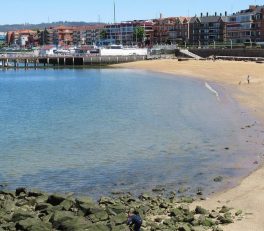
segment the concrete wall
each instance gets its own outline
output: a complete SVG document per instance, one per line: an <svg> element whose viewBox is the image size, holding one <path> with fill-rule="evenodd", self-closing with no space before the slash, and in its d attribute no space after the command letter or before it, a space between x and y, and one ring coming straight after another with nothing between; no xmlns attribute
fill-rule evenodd
<svg viewBox="0 0 264 231"><path fill-rule="evenodd" d="M204 58L206 58L213 55L218 56L226 56L245 57L264 57L264 49L189 49L189 51L195 54Z"/></svg>
<svg viewBox="0 0 264 231"><path fill-rule="evenodd" d="M100 48L100 55L103 56L122 56L137 55L146 56L148 52L148 50L146 49L131 49L133 48L129 49L106 49L102 48L101 50Z"/></svg>

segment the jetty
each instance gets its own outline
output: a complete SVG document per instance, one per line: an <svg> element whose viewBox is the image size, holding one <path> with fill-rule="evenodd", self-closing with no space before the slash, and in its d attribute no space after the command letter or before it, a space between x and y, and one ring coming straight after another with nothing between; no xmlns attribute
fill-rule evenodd
<svg viewBox="0 0 264 231"><path fill-rule="evenodd" d="M147 56L143 55L138 55L116 56L79 56L71 55L63 56L59 55L49 56L19 55L15 56L11 55L2 55L0 58L0 68L31 68L46 67L59 66L63 67L63 66L67 67L72 66L97 66L95 65L101 66L105 65L121 63L138 61L147 59Z"/></svg>

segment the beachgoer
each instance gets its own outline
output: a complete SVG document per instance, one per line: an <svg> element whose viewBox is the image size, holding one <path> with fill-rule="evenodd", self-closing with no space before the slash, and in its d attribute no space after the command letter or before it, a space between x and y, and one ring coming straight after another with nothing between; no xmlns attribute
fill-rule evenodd
<svg viewBox="0 0 264 231"><path fill-rule="evenodd" d="M250 83L250 76L248 74L247 81L249 85Z"/></svg>
<svg viewBox="0 0 264 231"><path fill-rule="evenodd" d="M140 231L140 229L142 224L142 220L138 212L138 211L135 210L133 213L129 213L128 216L127 224L129 225L131 231Z"/></svg>

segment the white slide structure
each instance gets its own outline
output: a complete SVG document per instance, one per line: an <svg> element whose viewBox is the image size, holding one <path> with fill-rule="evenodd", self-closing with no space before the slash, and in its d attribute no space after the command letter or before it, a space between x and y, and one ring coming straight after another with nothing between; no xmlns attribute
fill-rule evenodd
<svg viewBox="0 0 264 231"><path fill-rule="evenodd" d="M188 56L197 60L201 59L203 58L191 52L187 49L180 49L180 53L181 53Z"/></svg>

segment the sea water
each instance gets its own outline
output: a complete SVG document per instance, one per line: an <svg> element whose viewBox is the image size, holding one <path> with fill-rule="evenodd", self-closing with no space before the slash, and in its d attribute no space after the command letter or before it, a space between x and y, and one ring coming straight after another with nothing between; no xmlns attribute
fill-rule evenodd
<svg viewBox="0 0 264 231"><path fill-rule="evenodd" d="M194 193L197 187L202 187L207 194L235 183L239 179L249 173L254 167L252 162L258 158L259 152L258 146L261 142L261 132L253 119L248 117L227 95L220 86L209 85L219 93L218 97L206 87L208 83L191 79L133 70L99 69L43 69L41 70L10 70L0 72L0 182L7 182L10 189L22 186L53 192L73 192L77 194L85 194L96 197L120 190L136 193L150 190L157 185L161 185L174 192L181 186L189 188L189 192ZM212 180L217 176L224 176L223 182L217 184Z"/></svg>

